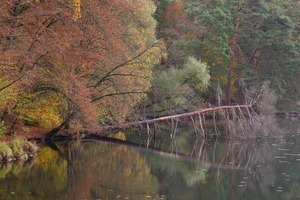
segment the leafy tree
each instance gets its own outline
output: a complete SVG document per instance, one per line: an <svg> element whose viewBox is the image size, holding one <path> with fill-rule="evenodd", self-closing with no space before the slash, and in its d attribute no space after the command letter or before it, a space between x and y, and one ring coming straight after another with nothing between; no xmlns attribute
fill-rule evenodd
<svg viewBox="0 0 300 200"><path fill-rule="evenodd" d="M168 114L181 112L189 110L194 110L201 102L201 98L198 94L203 91L207 88L210 80L209 70L209 66L205 63L203 63L192 57L189 57L186 64L181 68L176 68L174 67L164 71L154 76L152 83L152 87L149 93L148 98L145 103L148 111L151 111L146 115L155 116L159 116Z"/></svg>
<svg viewBox="0 0 300 200"><path fill-rule="evenodd" d="M129 114L133 105L141 99L149 87L153 66L159 62L164 46L162 42L155 40L155 21L152 16L156 7L148 0L139 0L125 1L115 0L106 2L77 0L69 2L61 0L49 1L15 1L11 0L0 6L0 22L1 66L5 66L10 70L5 77L5 81L1 82L0 93L4 92L13 86L18 88L26 94L37 94L40 102L46 100L47 95L55 92L56 97L64 100L57 108L64 118L62 126L71 120L73 125L82 128L93 127L99 120L104 123L115 123L123 121ZM44 104L35 103L31 106L44 107L50 106L54 102L49 101Z"/></svg>
<svg viewBox="0 0 300 200"><path fill-rule="evenodd" d="M299 67L299 39L295 39L299 36L299 3L292 1L281 2L275 1L271 1L267 2L263 1L257 1L255 2L248 2L248 6L245 6L243 13L248 17L244 20L245 25L241 27L241 35L238 42L243 51L246 62L241 65L246 71L248 80L253 83L253 81L249 80L254 78L255 82L259 82L262 80L271 80L272 86L281 97L280 102L297 98L297 92L285 93L289 90L295 88L294 81L299 78L299 74L297 74ZM286 5L293 6L288 9ZM298 15L298 19L294 18Z"/></svg>
<svg viewBox="0 0 300 200"><path fill-rule="evenodd" d="M212 77L212 83L220 82L222 88L226 89L227 103L230 104L231 100L238 102L242 102L240 91L240 79L246 80L247 85L260 84L265 80L272 80L272 86L281 97L280 103L283 99L295 101L299 95L296 88L295 80L299 78L298 70L299 62L299 3L292 0L281 2L275 0L269 1L262 0L250 1L246 0L232 1L223 1L219 0L209 1L184 0L184 6L185 12L189 17L184 25L176 27L176 36L170 40L168 35L161 35L169 39L167 43L170 49L170 61L181 62L191 55L206 62L211 66L210 70ZM158 29L163 33L170 28L164 23L162 30ZM175 5L174 1L167 1L169 6ZM293 92L286 93L288 90ZM167 12L168 5L165 11Z"/></svg>

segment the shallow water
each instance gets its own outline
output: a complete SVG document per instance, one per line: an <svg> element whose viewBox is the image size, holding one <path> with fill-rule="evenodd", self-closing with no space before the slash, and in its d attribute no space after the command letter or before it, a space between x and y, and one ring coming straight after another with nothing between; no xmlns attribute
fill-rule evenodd
<svg viewBox="0 0 300 200"><path fill-rule="evenodd" d="M42 147L37 157L28 162L3 164L0 171L0 199L64 199L68 200L99 199L130 199L134 200L153 199L169 199L174 200L179 199L188 200L201 199L205 200L209 199L224 200L228 199L249 200L271 199L276 200L300 199L300 134L299 119L293 120L280 120L279 125L286 133L283 139L270 139L226 140L221 137L210 138L205 142L194 134L192 129L188 127L180 127L174 137L170 138L170 130L168 126L162 126L157 130L156 137L148 137L147 131L133 131L113 135L117 139L107 141L93 140L82 142L63 143Z"/></svg>

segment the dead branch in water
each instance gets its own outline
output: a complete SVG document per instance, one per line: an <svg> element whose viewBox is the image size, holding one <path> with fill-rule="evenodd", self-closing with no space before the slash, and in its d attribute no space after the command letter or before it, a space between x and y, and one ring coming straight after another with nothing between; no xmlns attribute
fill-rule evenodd
<svg viewBox="0 0 300 200"><path fill-rule="evenodd" d="M215 112L220 111L224 114L226 119L230 118L229 117L229 113L235 112L235 109L239 110L240 114L242 117L246 117L242 114L242 109L245 109L245 111L248 115L250 118L250 113L249 109L253 110L252 106L253 104L252 103L248 105L244 105L222 106L203 109L197 111L179 114L161 117L153 119L150 119L134 122L124 124L115 126L108 126L103 128L99 130L93 131L93 133L98 134L104 134L113 131L122 130L130 128L142 126L146 125L149 129L149 125L161 122L170 121L172 122L172 131L171 136L175 134L177 125L177 123L174 124L174 120L177 122L181 119L186 118L188 118L192 120L194 127L196 133L198 129L195 125L194 117L198 117L202 136L205 137L207 136L206 130L205 119L206 114L209 113L213 112L213 113L215 117ZM214 116L214 122L216 120Z"/></svg>

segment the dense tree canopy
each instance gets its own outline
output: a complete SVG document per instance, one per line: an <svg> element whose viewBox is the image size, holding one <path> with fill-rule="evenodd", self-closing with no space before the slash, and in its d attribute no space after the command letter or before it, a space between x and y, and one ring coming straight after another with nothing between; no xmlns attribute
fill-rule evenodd
<svg viewBox="0 0 300 200"><path fill-rule="evenodd" d="M115 123L123 121L129 114L132 106L137 103L149 87L153 66L159 62L164 48L163 43L157 40L155 36L155 21L152 16L155 10L154 4L148 0L141 0L123 1L119 0L109 1L70 1L60 0L32 1L12 0L0 5L0 35L1 53L0 57L1 73L1 98L5 98L1 103L2 120L12 117L10 113L15 112L14 118L18 118L23 113L19 113L30 103L36 104L42 97L48 101L48 107L53 107L61 117L67 119L72 118L76 126L85 125L91 127L99 120L103 123ZM33 121L32 116L27 122ZM54 93L51 98L50 93ZM14 98L17 94L18 98Z"/></svg>
<svg viewBox="0 0 300 200"><path fill-rule="evenodd" d="M131 119L142 110L145 115L159 115L196 109L208 103L215 103L215 94L219 84L226 93L224 100L227 104L244 102L243 87L250 87L254 85L261 85L263 81L269 80L271 87L279 97L278 108L285 109L291 105L299 104L299 32L300 6L298 1L292 0L283 1L273 0L201 0L109 0L10 0L0 4L0 118L0 133L7 128L12 131L21 125L31 125L47 128L57 126L61 128L69 125L76 130L95 127L99 125L118 124Z"/></svg>
<svg viewBox="0 0 300 200"><path fill-rule="evenodd" d="M188 56L194 56L209 64L212 77L212 85L219 81L224 90L227 90L227 101L242 102L242 99L238 99L240 88L240 80L246 81L247 85L259 84L265 80L272 80L272 86L280 97L281 103L289 101L294 103L299 97L299 92L295 81L299 79L299 6L299 2L291 0L287 1L278 1L274 0L270 1L260 0L253 1L245 0L232 1L206 0L202 1L190 0L179 0L175 1L161 0L158 4L158 8L157 13L160 24L159 35L168 39L167 44L169 48L170 56L169 62L180 66ZM178 23L174 26L164 22L174 19L175 14L170 18L167 12L175 7L181 11L175 12L180 13L184 12L189 18L183 17L184 21L177 20ZM280 104L283 109L288 104Z"/></svg>

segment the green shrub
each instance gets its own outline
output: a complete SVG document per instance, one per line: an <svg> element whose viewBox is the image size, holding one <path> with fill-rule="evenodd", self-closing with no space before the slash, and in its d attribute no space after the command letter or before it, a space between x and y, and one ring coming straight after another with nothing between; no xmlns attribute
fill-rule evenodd
<svg viewBox="0 0 300 200"><path fill-rule="evenodd" d="M24 153L22 146L22 143L23 141L19 139L16 139L12 141L11 146L12 151L13 155L20 155Z"/></svg>
<svg viewBox="0 0 300 200"><path fill-rule="evenodd" d="M8 160L13 157L13 153L11 148L10 148L8 144L4 143L0 143L0 161L4 161Z"/></svg>
<svg viewBox="0 0 300 200"><path fill-rule="evenodd" d="M5 123L1 120L0 121L0 136L4 135L5 132L7 127L6 127Z"/></svg>
<svg viewBox="0 0 300 200"><path fill-rule="evenodd" d="M146 104L150 113L155 113L154 115L156 116L182 112L188 110L193 110L201 105L202 101L200 92L204 91L208 87L210 79L209 68L207 64L200 61L192 57L189 57L186 63L180 68L170 68L155 75L152 82L152 87L148 95L148 98Z"/></svg>
<svg viewBox="0 0 300 200"><path fill-rule="evenodd" d="M11 150L12 148L13 155L17 155L19 156L23 155L27 153L35 153L38 149L39 148L32 143L23 139L14 139L11 143Z"/></svg>

